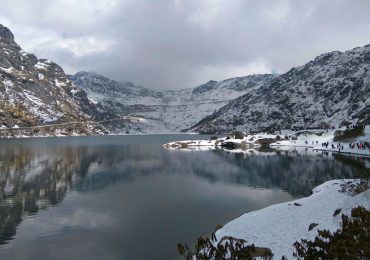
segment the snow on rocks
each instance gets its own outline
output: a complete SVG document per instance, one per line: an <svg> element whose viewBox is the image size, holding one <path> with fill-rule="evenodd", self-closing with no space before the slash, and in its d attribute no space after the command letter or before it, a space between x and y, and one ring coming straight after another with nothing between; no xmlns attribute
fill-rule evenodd
<svg viewBox="0 0 370 260"><path fill-rule="evenodd" d="M359 206L363 206L370 210L370 197L369 182L366 190L358 194L352 190L360 183L360 180L332 180L320 185L314 189L311 196L287 203L278 204L259 210L247 213L232 221L216 232L216 235L218 240L225 236L231 236L241 239L245 239L248 243L252 243L259 247L267 247L271 249L274 255L274 259L280 259L284 255L290 259L294 250L293 243L302 239L312 239L318 234L318 230L326 229L331 231L335 231L340 227L341 221L340 214L333 216L333 213L340 208L342 213L349 215L352 208ZM317 226L311 225L314 223L318 224Z"/></svg>
<svg viewBox="0 0 370 260"><path fill-rule="evenodd" d="M216 147L221 141L220 139L220 142L217 138L217 140L193 140L177 141L164 144L163 147L168 148L175 148L179 149L193 147L200 147L204 146L209 147Z"/></svg>
<svg viewBox="0 0 370 260"><path fill-rule="evenodd" d="M227 137L219 138L212 140L200 140L178 141L169 143L164 145L165 148L174 148L181 149L191 147L207 146L218 147L224 147L234 149L243 148L243 150L251 148L259 148L262 146L280 147L281 146L312 147L308 145L308 139L310 142L313 137L308 137L307 132L305 136L303 133L287 131L282 131L275 134L263 133L251 134L243 135L243 138L237 139L233 137ZM316 136L315 135L315 139L323 140L327 141L329 139L326 137L324 138ZM334 135L330 134L328 135L331 137Z"/></svg>
<svg viewBox="0 0 370 260"><path fill-rule="evenodd" d="M179 141L169 143L164 145L164 147L169 148L184 148L196 146L211 146L215 147L219 146L233 148L259 148L262 146L280 147L281 146L312 147L308 145L308 139L310 142L313 137L307 137L307 133L303 138L303 133L287 131L282 131L275 134L264 133L250 134L245 135L240 139L232 137L227 137L219 138L212 140L201 140ZM327 141L329 139L326 137L324 138L316 136L315 135L315 139L323 140ZM332 138L332 133L328 135Z"/></svg>
<svg viewBox="0 0 370 260"><path fill-rule="evenodd" d="M14 67L5 68L1 67L0 66L0 71L4 72L8 74L12 74L15 70Z"/></svg>
<svg viewBox="0 0 370 260"><path fill-rule="evenodd" d="M184 149L196 147L228 147L233 149L238 148L246 149L249 148L259 148L260 144L255 141L259 140L257 138L254 142L250 141L249 142L246 138L240 139L236 139L228 137L225 137L221 138L206 140L195 140L177 141L168 143L163 145L163 147L167 148Z"/></svg>
<svg viewBox="0 0 370 260"><path fill-rule="evenodd" d="M39 61L35 64L35 68L39 70L48 70L50 65L45 62Z"/></svg>

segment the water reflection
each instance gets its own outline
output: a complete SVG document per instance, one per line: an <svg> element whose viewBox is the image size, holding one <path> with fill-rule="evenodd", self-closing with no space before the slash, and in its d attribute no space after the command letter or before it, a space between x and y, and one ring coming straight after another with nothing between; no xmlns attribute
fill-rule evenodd
<svg viewBox="0 0 370 260"><path fill-rule="evenodd" d="M99 144L91 145L91 139L78 143L66 143L61 140L57 140L44 144L21 142L16 143L6 142L0 146L0 243L4 244L15 237L17 227L24 218L35 215L40 211L56 205L63 201L68 193L73 191L81 194L92 193L111 187L118 183L129 183L141 178L156 175L165 175L169 177L194 175L210 183L219 183L244 187L253 187L261 189L272 190L276 189L286 191L294 197L310 195L312 188L325 181L336 178L353 178L369 174L369 159L362 159L316 153L305 150L291 150L287 151L265 150L232 151L216 150L201 152L189 152L164 150L160 145L165 142L160 140L151 144L138 138L135 143L130 139L113 139L117 141L103 141ZM81 209L73 214L78 219L82 219L81 215L89 215ZM96 213L90 218L99 218ZM105 215L100 218L105 221L107 219ZM84 222L79 225L89 225Z"/></svg>
<svg viewBox="0 0 370 260"><path fill-rule="evenodd" d="M312 151L311 149L295 149L280 151L270 149L252 153L230 151L226 156L224 151L219 152L221 157L230 162L234 163L241 169L247 172L248 174L239 173L229 181L267 188L279 187L287 191L295 197L303 196L307 196L311 194L312 188L328 180L344 178L369 177L370 173L369 166L370 158L362 157L357 157Z"/></svg>
<svg viewBox="0 0 370 260"><path fill-rule="evenodd" d="M23 217L36 214L39 210L48 208L50 206L56 205L63 200L72 183L72 177L74 170L81 166L80 161L84 154L83 150L70 148L56 149L50 151L28 147L16 146L12 147L6 146L1 146L0 151L0 190L0 243L3 243L15 235L16 231L16 226L21 222Z"/></svg>

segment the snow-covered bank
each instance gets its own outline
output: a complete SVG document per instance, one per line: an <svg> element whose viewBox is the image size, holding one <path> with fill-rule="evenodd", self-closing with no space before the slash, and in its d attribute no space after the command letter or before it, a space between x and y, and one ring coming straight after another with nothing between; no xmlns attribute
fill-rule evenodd
<svg viewBox="0 0 370 260"><path fill-rule="evenodd" d="M333 180L325 183L315 188L311 196L287 203L274 205L267 208L245 214L226 225L216 233L218 241L225 236L230 236L240 239L244 239L258 247L266 247L271 249L274 254L274 259L280 259L284 255L291 260L294 249L293 243L302 239L312 239L317 236L319 230L326 230L334 231L341 227L341 214L349 215L353 207L363 206L370 210L370 182L366 181L367 190L361 193L355 194L351 191L362 180ZM224 138L213 140L198 140L173 142L163 146L170 149L193 150L201 150L224 149L223 144L229 142L236 144L235 148L226 151L232 153L244 153L245 157L251 154L268 155L296 153L311 156L328 156L334 160L338 156L331 156L332 153L350 154L360 155L364 158L370 155L369 145L370 139L369 127L367 126L363 135L354 137L339 142L335 142L338 129L327 130L281 131L275 134L261 134L245 135L242 139ZM274 149L266 149L256 150L241 146L242 143L269 146ZM340 213L334 216L334 212L340 208Z"/></svg>
<svg viewBox="0 0 370 260"><path fill-rule="evenodd" d="M303 147L307 147L312 148L318 146L318 145L329 140L333 140L335 130L320 130L300 131L296 132L288 130L283 130L275 134L264 133L250 134L243 135L243 138L234 138L231 136L209 140L191 140L177 141L165 144L164 143L164 147L171 148L181 148L201 146L221 146L225 143L232 143L239 147L244 145L258 147L262 144L266 144L272 147L286 146Z"/></svg>
<svg viewBox="0 0 370 260"><path fill-rule="evenodd" d="M193 140L177 141L169 143L163 145L163 147L170 149L193 150L208 150L220 147L225 147L231 149L237 150L242 152L249 149L259 148L262 146L268 146L276 150L285 150L301 148L308 149L313 152L323 151L325 152L338 153L352 155L370 156L370 127L367 125L363 135L353 138L352 142L334 142L335 131L342 130L345 129L327 130L309 130L293 132L295 131L284 130L274 134L261 133L244 135L242 139L235 139L231 137L225 137L212 140ZM363 145L362 147L357 146L357 143Z"/></svg>
<svg viewBox="0 0 370 260"><path fill-rule="evenodd" d="M335 130L311 130L309 131L292 132L285 134L288 138L285 140L280 140L274 143L270 144L271 147L283 146L302 147L306 147L313 148L319 146L323 143L328 141L333 140L334 136Z"/></svg>
<svg viewBox="0 0 370 260"><path fill-rule="evenodd" d="M225 236L232 236L238 238L244 239L258 247L267 247L271 249L274 255L274 259L280 259L284 255L291 260L294 249L293 243L302 239L312 239L319 233L316 231L326 229L332 231L337 230L340 226L341 214L334 216L334 210L341 209L341 213L349 215L352 208L360 206L370 209L370 189L358 194L354 194L351 190L355 184L360 183L360 180L331 180L315 188L311 196L287 203L278 204L256 211L247 213L232 221L216 232L217 239L220 239ZM314 223L318 225L309 230L310 225ZM366 186L369 187L368 181Z"/></svg>
<svg viewBox="0 0 370 260"><path fill-rule="evenodd" d="M321 131L316 132L312 131L304 133L294 133L295 138L291 138L292 134L290 136L287 140L283 140L270 144L270 147L275 148L284 147L282 146L291 147L304 147L311 148L317 151L325 151L335 153L348 154L366 156L370 156L370 147L365 147L359 148L356 143L362 144L370 142L370 126L366 126L365 130L363 135L353 138L352 142L335 142L334 140L335 130ZM354 144L352 148L351 144Z"/></svg>

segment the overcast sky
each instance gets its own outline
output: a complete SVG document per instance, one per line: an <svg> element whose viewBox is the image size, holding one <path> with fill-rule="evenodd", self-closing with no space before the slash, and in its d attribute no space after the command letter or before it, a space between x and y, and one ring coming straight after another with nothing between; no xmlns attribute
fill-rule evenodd
<svg viewBox="0 0 370 260"><path fill-rule="evenodd" d="M16 40L26 51L34 53L40 58L48 58L61 65L67 73L74 73L81 70L91 70L118 80L131 81L149 88L176 89L196 86L212 79L217 80L257 73L283 73L292 67L302 65L321 53L333 50L345 50L370 43L370 0L309 0L305 1L293 0L250 1L246 0L0 0L0 23L10 28L15 35Z"/></svg>

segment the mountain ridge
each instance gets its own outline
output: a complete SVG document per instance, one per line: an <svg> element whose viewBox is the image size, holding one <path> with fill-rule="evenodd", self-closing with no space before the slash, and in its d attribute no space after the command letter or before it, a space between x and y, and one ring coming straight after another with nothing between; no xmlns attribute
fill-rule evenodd
<svg viewBox="0 0 370 260"><path fill-rule="evenodd" d="M204 84L191 88L179 90L151 90L130 82L121 82L112 80L93 72L79 72L74 75L67 76L76 85L87 92L88 97L95 102L102 111L109 111L110 114L122 114L126 116L125 124L121 124L109 127L114 131L120 132L141 133L161 133L179 132L189 127L237 97L261 86L276 77L276 75L270 74L252 75L227 79L222 81L217 81L211 80Z"/></svg>
<svg viewBox="0 0 370 260"><path fill-rule="evenodd" d="M260 88L256 92L251 92L236 99L211 115L203 119L187 130L204 133L219 132L230 132L236 130L247 131L276 130L290 128L296 129L337 127L353 121L365 123L369 123L370 105L370 44L343 52L337 51L322 54L304 65L294 68L274 79L271 83Z"/></svg>

